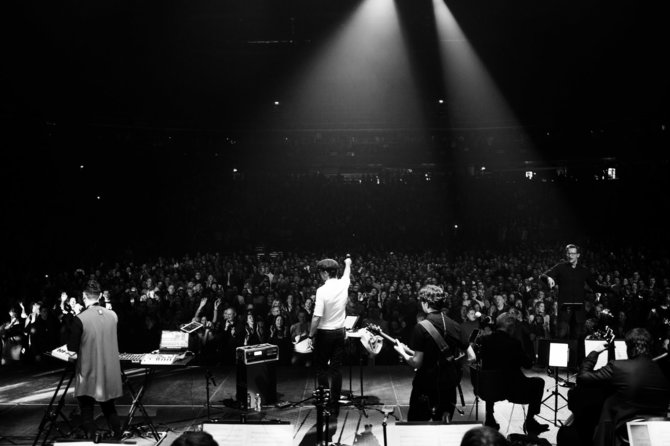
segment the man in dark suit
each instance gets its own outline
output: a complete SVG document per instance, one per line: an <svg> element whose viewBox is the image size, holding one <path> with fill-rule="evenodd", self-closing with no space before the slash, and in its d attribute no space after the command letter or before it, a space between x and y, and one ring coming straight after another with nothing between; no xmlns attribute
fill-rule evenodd
<svg viewBox="0 0 670 446"><path fill-rule="evenodd" d="M544 390L544 379L537 377L528 377L521 371L521 367L529 369L532 365L531 358L525 354L520 341L513 337L517 317L508 313L502 313L496 320L496 331L482 339L480 353L482 372L482 376L494 376L499 385L494 386L496 394L486 399L486 414L485 425L498 429L500 428L494 417L494 401L505 400L520 404L528 404L527 416L523 427L525 432L536 435L549 429L547 424L542 424L535 420L534 416L539 414ZM480 381L480 389L483 384Z"/></svg>
<svg viewBox="0 0 670 446"><path fill-rule="evenodd" d="M577 378L578 386L599 383L610 386L614 393L606 399L601 411L600 419L594 435L594 445L607 446L612 444L614 431L619 423L638 415L666 416L670 399L670 386L660 366L651 358L652 337L646 329L634 328L625 335L628 359L624 360L614 360L598 370L594 370L599 354L609 348L604 340L602 347L589 353L583 362Z"/></svg>

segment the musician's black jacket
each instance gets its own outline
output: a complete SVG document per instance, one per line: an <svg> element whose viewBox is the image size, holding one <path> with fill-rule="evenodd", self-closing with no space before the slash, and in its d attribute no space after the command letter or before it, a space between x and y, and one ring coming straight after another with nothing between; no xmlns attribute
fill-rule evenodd
<svg viewBox="0 0 670 446"><path fill-rule="evenodd" d="M420 324L416 324L413 330L409 346L413 350L423 352L424 355L421 367L417 371L414 380L413 386L423 388L427 390L435 388L435 377L437 373L437 366L440 353L437 345L430 334ZM466 352L468 345L468 340L459 324L447 316L440 312L434 312L427 314L426 319L434 325L437 330L443 337L452 350L460 349L461 352ZM456 386L459 378L455 375L450 375L452 371L457 374L458 370L454 367L447 378L448 385Z"/></svg>
<svg viewBox="0 0 670 446"><path fill-rule="evenodd" d="M581 366L577 379L577 385L592 385L596 383L609 386L612 392L611 396L607 400L601 414L601 421L612 421L615 426L618 421L634 415L643 414L665 416L670 402L670 386L660 366L647 355L642 355L632 359L610 361L604 366L597 370L593 370L598 358L598 353L593 351L586 357Z"/></svg>
<svg viewBox="0 0 670 446"><path fill-rule="evenodd" d="M585 296L585 284L589 286L593 292L608 292L610 288L599 285L589 270L579 263L573 268L569 262L560 262L544 273L540 278L544 279L548 276L552 278L558 286L558 295L557 300L559 304L566 303L583 303Z"/></svg>
<svg viewBox="0 0 670 446"><path fill-rule="evenodd" d="M496 330L490 335L486 336L481 339L480 357L482 362L482 369L487 370L499 370L504 376L506 380L509 380L525 376L520 368L528 368L532 367L532 360L524 351L521 342L504 331L500 330Z"/></svg>

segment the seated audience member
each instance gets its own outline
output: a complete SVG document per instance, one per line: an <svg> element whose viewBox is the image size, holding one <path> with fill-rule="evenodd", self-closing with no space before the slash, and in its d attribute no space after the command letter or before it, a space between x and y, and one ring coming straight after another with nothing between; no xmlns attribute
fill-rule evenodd
<svg viewBox="0 0 670 446"><path fill-rule="evenodd" d="M298 321L290 326L290 335L294 350L291 359L291 365L300 364L304 364L306 368L311 366L312 358L312 353L310 352L301 351L298 345L303 345L309 334L311 324L311 320L308 319L308 312L304 309L300 309L297 314Z"/></svg>
<svg viewBox="0 0 670 446"><path fill-rule="evenodd" d="M21 351L23 347L24 341L23 331L25 323L21 318L21 311L15 305L9 308L9 320L0 327L0 338L2 341L2 352L0 360L2 365L17 363L21 360Z"/></svg>
<svg viewBox="0 0 670 446"><path fill-rule="evenodd" d="M598 370L594 370L599 354L609 348L604 341L602 347L589 353L584 360L577 378L578 386L597 383L609 386L613 392L605 401L602 408L599 423L595 430L593 444L597 446L608 446L613 444L615 430L619 424L637 415L666 416L670 399L670 386L659 364L653 361L651 356L652 340L650 333L644 328L634 328L625 335L628 359L610 361Z"/></svg>

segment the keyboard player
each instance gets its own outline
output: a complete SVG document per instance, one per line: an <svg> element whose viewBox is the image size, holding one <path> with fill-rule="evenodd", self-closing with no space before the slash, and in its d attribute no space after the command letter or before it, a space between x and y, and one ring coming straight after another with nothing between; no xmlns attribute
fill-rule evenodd
<svg viewBox="0 0 670 446"><path fill-rule="evenodd" d="M83 292L83 298L86 309L75 317L72 324L70 337L67 346L68 350L76 352L78 357L75 374L75 394L81 410L82 426L89 440L95 439L96 425L93 416L95 401L100 404L102 411L110 426L114 438L120 439L122 434L121 423L116 411L114 400L122 395L122 378L119 357L117 334L118 317L115 312L98 304L101 293L99 284L94 280L90 280Z"/></svg>

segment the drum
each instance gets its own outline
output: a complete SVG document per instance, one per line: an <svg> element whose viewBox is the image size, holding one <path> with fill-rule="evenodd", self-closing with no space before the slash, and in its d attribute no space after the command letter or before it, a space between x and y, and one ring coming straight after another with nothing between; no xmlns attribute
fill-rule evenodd
<svg viewBox="0 0 670 446"><path fill-rule="evenodd" d="M309 338L305 338L305 339L296 343L294 343L294 350L296 353L305 354L312 353L313 349L312 346L309 341Z"/></svg>

